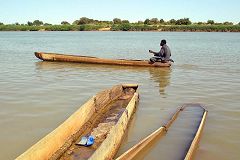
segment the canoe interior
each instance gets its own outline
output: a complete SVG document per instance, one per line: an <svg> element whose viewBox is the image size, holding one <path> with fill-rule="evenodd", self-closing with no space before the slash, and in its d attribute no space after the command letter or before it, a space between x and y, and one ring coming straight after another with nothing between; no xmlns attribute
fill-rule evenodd
<svg viewBox="0 0 240 160"><path fill-rule="evenodd" d="M123 90L123 94L116 100L110 103L109 105L105 106L103 110L95 117L90 120L91 122L79 137L80 138L77 138L76 142L80 142L81 136L87 135L91 135L95 137L95 142L92 146L88 147L76 145L76 143L73 143L69 149L58 159L62 160L66 159L79 160L85 160L90 158L91 156L98 148L106 138L109 133L111 128L116 124L128 105L136 90L132 88L124 88Z"/></svg>
<svg viewBox="0 0 240 160"><path fill-rule="evenodd" d="M99 159L94 157L100 157L100 159L106 159L106 157L112 158L116 153L120 145L122 139L127 128L129 122L135 110L138 100L138 95L137 91L138 85L132 84L126 84L124 85L118 85L111 88L98 93L96 96L94 96L83 105L64 122L58 127L30 148L20 156L15 159L19 160L32 159L38 160L45 159L91 159L92 156L94 159ZM83 135L84 136L88 135L91 134L95 136L95 144L90 147L83 147L75 145L80 139ZM116 137L115 135L119 130L121 134Z"/></svg>
<svg viewBox="0 0 240 160"><path fill-rule="evenodd" d="M151 67L169 67L171 66L171 62L164 63L158 62L156 62L152 64L150 64L148 60L140 60L122 59L110 59L93 57L89 56L71 55L63 54L51 53L39 52L35 52L35 56L40 59L44 61L50 61L65 62L84 63L97 64L116 65L134 66Z"/></svg>

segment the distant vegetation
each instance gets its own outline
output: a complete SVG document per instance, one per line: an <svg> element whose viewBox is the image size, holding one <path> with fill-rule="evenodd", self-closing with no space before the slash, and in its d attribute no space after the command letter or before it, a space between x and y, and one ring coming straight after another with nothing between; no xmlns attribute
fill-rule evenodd
<svg viewBox="0 0 240 160"><path fill-rule="evenodd" d="M183 18L177 20L173 19L166 21L163 19L153 18L142 21L131 23L127 20L122 20L119 18L115 18L111 21L103 21L91 19L86 17L83 17L78 20L75 20L71 25L68 21L63 21L58 25L54 25L38 20L31 22L29 21L25 24L20 24L17 22L13 24L4 24L0 22L0 31L95 31L100 30L123 31L177 31L200 32L240 32L240 22L235 25L231 22L218 23L213 20L209 20L206 22L191 22L189 18Z"/></svg>

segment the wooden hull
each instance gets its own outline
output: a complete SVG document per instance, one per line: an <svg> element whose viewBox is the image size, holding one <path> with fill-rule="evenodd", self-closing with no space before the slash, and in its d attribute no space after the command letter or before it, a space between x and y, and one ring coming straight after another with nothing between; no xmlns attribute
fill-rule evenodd
<svg viewBox="0 0 240 160"><path fill-rule="evenodd" d="M135 60L117 59L110 59L100 58L85 56L69 55L61 54L49 53L39 52L35 52L35 56L40 59L46 61L51 61L66 62L85 63L99 64L116 65L133 66L152 67L169 67L171 66L171 62L166 63L156 62L152 64L148 64L150 63L146 60Z"/></svg>
<svg viewBox="0 0 240 160"><path fill-rule="evenodd" d="M133 88L135 91L132 96L127 105L124 109L115 125L111 128L105 139L94 152L94 153L89 156L88 159L100 160L101 159L112 159L115 155L120 145L130 120L132 116L135 111L139 96L137 92L138 85L132 84L128 84L126 85L121 85L115 86L108 90L103 91L94 96L82 106L63 123L57 128L42 139L21 155L15 159L19 160L34 159L34 160L51 159L57 159L61 157L71 146L71 145L75 145L76 141L84 134L84 130L86 130L91 126L94 121L91 120L98 118L96 117L102 114L105 114L104 110L111 109L107 107L118 99L122 96L125 89Z"/></svg>
<svg viewBox="0 0 240 160"><path fill-rule="evenodd" d="M157 138L161 137L164 135L166 135L172 124L177 118L180 113L181 112L187 107L192 105L196 105L198 107L203 109L203 113L197 130L189 148L188 147L188 151L186 153L184 160L189 160L193 159L194 153L195 153L199 143L201 134L203 130L204 125L206 120L207 112L200 104L186 104L177 110L166 124L162 126L151 134L142 140L131 148L116 159L117 160L128 160L137 159L136 157L142 152L145 150L147 150L150 144L155 142Z"/></svg>
<svg viewBox="0 0 240 160"><path fill-rule="evenodd" d="M206 120L206 118L208 111L204 109L204 114L203 112L202 118L197 131L194 137L190 146L190 148L189 148L184 160L192 160L196 151L198 147L202 132L203 132L203 128L205 124Z"/></svg>

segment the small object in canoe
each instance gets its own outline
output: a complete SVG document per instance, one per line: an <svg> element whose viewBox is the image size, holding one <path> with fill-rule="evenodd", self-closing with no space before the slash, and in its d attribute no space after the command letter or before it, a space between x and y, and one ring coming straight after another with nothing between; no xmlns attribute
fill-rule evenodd
<svg viewBox="0 0 240 160"><path fill-rule="evenodd" d="M80 142L77 143L77 145L80 145L85 146L87 144L88 138L85 136L81 138Z"/></svg>
<svg viewBox="0 0 240 160"><path fill-rule="evenodd" d="M88 139L88 140L85 146L90 146L94 144L94 137L93 136L89 136Z"/></svg>
<svg viewBox="0 0 240 160"><path fill-rule="evenodd" d="M90 146L94 144L94 137L90 135L91 136L83 136L80 141L81 142L76 143L76 145L86 146L86 147Z"/></svg>

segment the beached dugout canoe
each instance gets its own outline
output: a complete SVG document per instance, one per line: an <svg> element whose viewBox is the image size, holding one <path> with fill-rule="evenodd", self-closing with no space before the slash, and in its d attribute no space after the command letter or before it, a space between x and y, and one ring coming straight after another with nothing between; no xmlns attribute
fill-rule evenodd
<svg viewBox="0 0 240 160"><path fill-rule="evenodd" d="M51 53L39 52L35 52L35 56L40 59L44 61L48 61L67 62L83 63L98 64L114 65L133 66L152 67L169 67L171 66L171 62L164 63L158 62L156 62L152 64L150 64L148 60L136 60L118 59L111 59L92 57L88 56L72 55L61 54Z"/></svg>
<svg viewBox="0 0 240 160"><path fill-rule="evenodd" d="M184 160L189 160L193 159L194 154L196 150L198 147L198 142L199 144L201 134L206 120L207 112L203 106L199 104L186 104L179 108L171 117L166 124L162 126L158 129L145 138L135 145L128 150L117 158L116 160L131 160L136 158L140 153L148 148L152 143L157 143L154 141L161 137L166 134L167 134L167 131L172 128L170 128L172 124L177 118L180 113L187 107L191 107L193 106L197 107L202 108L202 113L203 113L197 130L189 148L188 149L186 154Z"/></svg>
<svg viewBox="0 0 240 160"><path fill-rule="evenodd" d="M23 160L32 159L36 160L57 159L88 159L97 160L112 159L117 152L128 126L139 100L139 95L137 91L138 85L134 84L126 84L124 85L118 85L103 91L94 96L83 105L62 124L38 142L17 158L17 160ZM95 139L95 143L89 147L75 145L80 141L81 137L87 135L92 135Z"/></svg>

